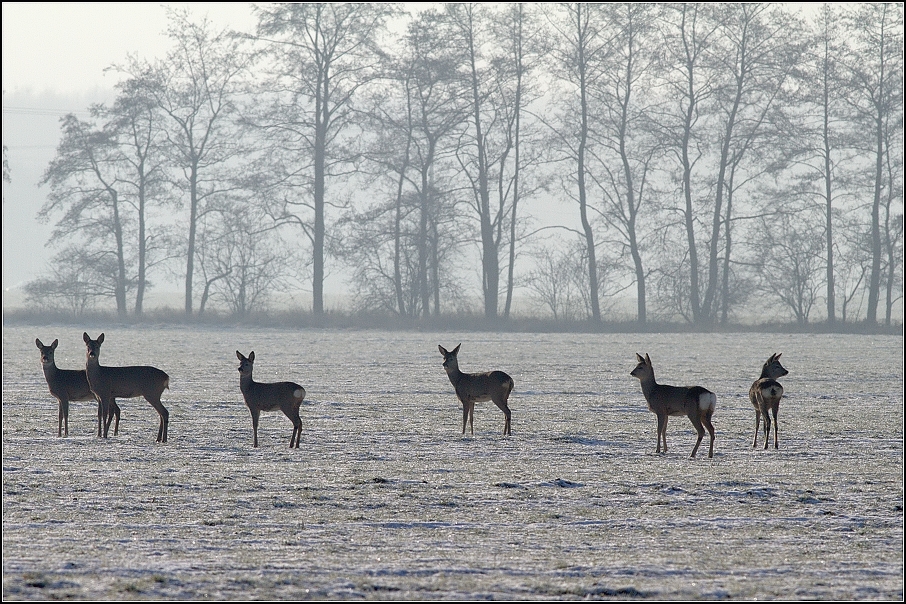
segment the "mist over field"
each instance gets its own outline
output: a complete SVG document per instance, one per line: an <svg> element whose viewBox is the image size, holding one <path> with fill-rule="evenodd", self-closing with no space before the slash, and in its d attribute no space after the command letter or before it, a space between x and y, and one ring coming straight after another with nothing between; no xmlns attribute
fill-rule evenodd
<svg viewBox="0 0 906 604"><path fill-rule="evenodd" d="M362 600L507 599L711 599L894 600L903 599L903 335L779 334L574 334L200 327L73 327L3 327L3 600L95 599L358 599ZM121 399L120 434L97 439L95 403L72 403L68 438L57 438L57 404L47 391L34 339L59 342L55 357L60 368L85 367L84 330L94 339L104 331L101 365L154 365L170 374L170 387L162 399L170 414L168 443L156 443L157 415L144 399ZM702 385L717 394L715 456L688 458L696 437L687 418L673 417L667 427L668 453L655 455L655 420L634 377L635 353L650 354L659 384ZM477 404L474 436L461 434L461 411L436 346L451 349L462 342L458 363L464 372L503 370L514 378L512 436L503 437L503 414L491 403ZM239 389L237 350L255 354L255 380L297 382L306 388L300 449L288 449L292 424L279 412L262 414L258 449L252 449L252 421ZM767 357L778 351L787 370L779 415L780 449L752 449L755 414L747 393Z"/></svg>

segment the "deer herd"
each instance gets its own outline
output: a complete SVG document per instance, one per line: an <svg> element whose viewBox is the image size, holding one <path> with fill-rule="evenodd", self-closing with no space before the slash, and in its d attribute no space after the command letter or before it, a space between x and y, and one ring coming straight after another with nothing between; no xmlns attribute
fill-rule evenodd
<svg viewBox="0 0 906 604"><path fill-rule="evenodd" d="M94 340L85 332L83 338L86 348L86 368L77 370L59 369L53 355L59 343L56 339L47 347L38 338L34 341L41 354L41 363L50 393L58 400L58 436L68 436L68 415L70 401L97 401L98 437L107 438L110 425L115 418L114 437L118 434L120 411L116 399L144 397L160 417L157 442L167 442L169 413L161 401L161 395L169 386L169 375L153 366L105 366L100 364L100 349L105 337L103 333ZM669 417L686 415L697 432L697 440L690 457L694 458L707 430L710 437L708 457L713 458L715 431L711 420L716 408L716 395L702 386L675 386L656 383L651 357L636 354L638 364L629 374L639 379L649 409L657 417L657 440L656 453L667 452L666 430ZM462 406L462 435L468 421L470 434L474 434L474 407L476 402L491 401L503 412L505 418L503 435L511 435L511 411L507 403L515 385L513 378L503 371L467 373L460 370L458 360L460 344L450 351L439 345L444 368ZM303 423L299 411L307 391L300 385L289 381L270 383L255 382L252 376L255 352L245 356L237 350L240 391L251 414L253 427L253 447L258 447L259 412L281 410L294 424L289 448L299 448ZM764 363L760 377L750 386L749 397L755 409L755 430L752 447L757 447L759 424L764 421L764 449L768 449L772 420L774 428L774 448L779 449L777 413L784 390L777 379L789 373L780 363L781 353L775 353Z"/></svg>

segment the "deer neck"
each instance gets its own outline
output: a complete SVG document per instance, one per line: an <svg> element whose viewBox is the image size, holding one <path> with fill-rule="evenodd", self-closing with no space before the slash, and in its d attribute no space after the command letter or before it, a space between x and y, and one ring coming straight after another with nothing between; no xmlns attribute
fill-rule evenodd
<svg viewBox="0 0 906 604"><path fill-rule="evenodd" d="M100 370L99 358L95 357L88 357L86 361L86 373L88 376L97 375Z"/></svg>
<svg viewBox="0 0 906 604"><path fill-rule="evenodd" d="M462 378L463 374L458 367L458 364L449 367L445 367L446 372L451 382L455 387L460 380Z"/></svg>
<svg viewBox="0 0 906 604"><path fill-rule="evenodd" d="M646 400L650 398L652 394L656 389L658 385L655 379L653 370L651 372L643 376L640 380L642 390Z"/></svg>
<svg viewBox="0 0 906 604"><path fill-rule="evenodd" d="M249 391L255 383L252 377L251 373L240 376L240 389L243 393Z"/></svg>
<svg viewBox="0 0 906 604"><path fill-rule="evenodd" d="M57 375L59 370L55 364L56 363L42 364L43 370L46 380L50 381L54 379Z"/></svg>

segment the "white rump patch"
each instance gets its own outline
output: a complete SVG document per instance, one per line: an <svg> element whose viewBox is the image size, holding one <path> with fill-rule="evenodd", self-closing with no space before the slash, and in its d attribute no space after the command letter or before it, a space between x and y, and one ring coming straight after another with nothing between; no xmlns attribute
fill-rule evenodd
<svg viewBox="0 0 906 604"><path fill-rule="evenodd" d="M301 389L301 388L294 391L293 396L298 399L302 399L304 397L305 393L304 389Z"/></svg>
<svg viewBox="0 0 906 604"><path fill-rule="evenodd" d="M711 392L706 392L699 395L699 406L701 411L705 411L709 410L713 412L716 406L716 395Z"/></svg>

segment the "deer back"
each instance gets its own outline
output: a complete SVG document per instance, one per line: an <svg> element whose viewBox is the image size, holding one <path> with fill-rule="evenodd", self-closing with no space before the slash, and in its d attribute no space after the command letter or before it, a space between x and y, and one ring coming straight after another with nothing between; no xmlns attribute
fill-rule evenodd
<svg viewBox="0 0 906 604"><path fill-rule="evenodd" d="M93 391L99 395L117 398L131 398L143 396L159 397L169 386L169 376L163 371L152 366L134 366L114 367L98 365L94 371L86 369L88 379Z"/></svg>
<svg viewBox="0 0 906 604"><path fill-rule="evenodd" d="M291 382L262 383L256 382L249 377L240 380L240 388L247 406L264 411L270 411L279 409L288 404L300 405L305 395L305 390L301 385Z"/></svg>
<svg viewBox="0 0 906 604"><path fill-rule="evenodd" d="M501 396L505 399L510 393L515 383L509 375L501 371L496 371L468 374L457 370L456 374L448 373L458 398L464 402L480 402L492 400L496 396Z"/></svg>

